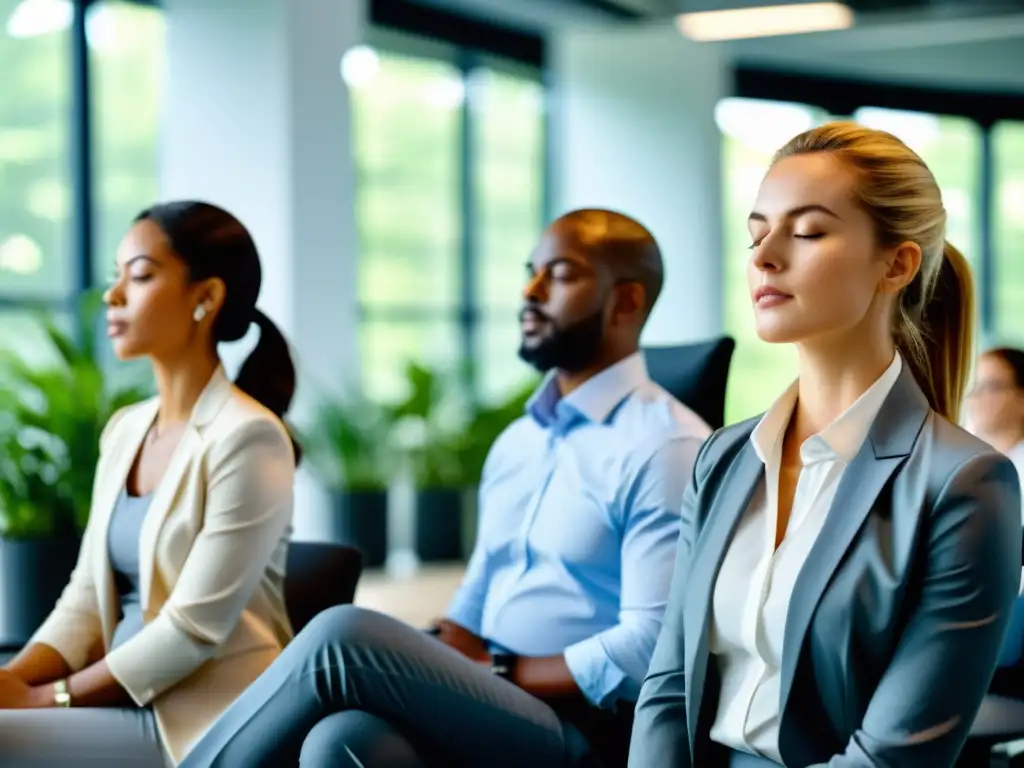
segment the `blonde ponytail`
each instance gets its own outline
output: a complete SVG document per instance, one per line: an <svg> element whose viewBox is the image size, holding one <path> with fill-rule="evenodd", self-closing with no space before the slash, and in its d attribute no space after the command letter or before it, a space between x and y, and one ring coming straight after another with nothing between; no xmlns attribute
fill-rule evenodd
<svg viewBox="0 0 1024 768"><path fill-rule="evenodd" d="M923 311L916 321L901 310L901 321L898 325L897 344L926 395L932 408L950 421L957 422L968 383L973 357L974 333L974 296L973 279L969 265L960 251L947 241L944 245L942 261L929 295L923 297Z"/></svg>

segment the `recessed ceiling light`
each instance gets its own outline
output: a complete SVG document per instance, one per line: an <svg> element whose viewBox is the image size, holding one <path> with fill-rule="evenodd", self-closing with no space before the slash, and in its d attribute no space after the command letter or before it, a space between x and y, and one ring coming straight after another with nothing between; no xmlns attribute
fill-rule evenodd
<svg viewBox="0 0 1024 768"><path fill-rule="evenodd" d="M811 2L679 14L677 24L681 32L691 39L703 42L798 34L845 29L854 25L854 13L848 6L840 2Z"/></svg>

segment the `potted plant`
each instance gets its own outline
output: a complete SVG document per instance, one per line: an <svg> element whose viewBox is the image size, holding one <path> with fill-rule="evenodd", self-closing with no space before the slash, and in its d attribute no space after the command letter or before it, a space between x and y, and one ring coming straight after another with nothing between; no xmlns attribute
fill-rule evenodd
<svg viewBox="0 0 1024 768"><path fill-rule="evenodd" d="M393 437L415 485L415 551L421 562L460 560L463 551L461 534L463 501L465 490L461 465L461 435L468 417L469 401L465 396L465 389L459 377L432 369L413 361L406 366L408 393L406 398L389 409L394 426Z"/></svg>
<svg viewBox="0 0 1024 768"><path fill-rule="evenodd" d="M511 423L524 414L527 402L535 390L537 383L532 377L528 382L510 392L505 398L493 403L475 400L472 407L472 414L460 437L458 447L459 461L462 477L460 484L467 489L464 500L462 531L463 557L468 559L476 539L477 519L477 490L483 474L484 465L491 448L500 435Z"/></svg>
<svg viewBox="0 0 1024 768"><path fill-rule="evenodd" d="M99 296L91 295L83 302L77 339L67 334L44 315L38 319L55 353L54 363L34 367L10 352L0 356L0 646L18 646L26 642L55 604L74 567L81 535L89 517L93 477L99 455L99 437L110 416L119 408L148 397L149 392L138 387L110 388L95 354L95 322Z"/></svg>
<svg viewBox="0 0 1024 768"><path fill-rule="evenodd" d="M467 393L467 376L446 375L417 364L407 366L409 396L394 410L394 417L399 426L411 419L418 428L402 430L414 436L403 441L416 486L416 549L420 561L454 560L467 558L475 539L476 517L476 495L486 458L494 441L509 424L523 413L526 402L535 388L535 381L515 390L506 398L496 403L486 403Z"/></svg>
<svg viewBox="0 0 1024 768"><path fill-rule="evenodd" d="M390 417L385 408L361 397L325 400L317 411L314 424L304 433L306 452L312 471L331 493L332 505L332 539L353 546L362 551L365 567L380 567L386 562L388 539L387 522L388 492L396 460L389 446Z"/></svg>

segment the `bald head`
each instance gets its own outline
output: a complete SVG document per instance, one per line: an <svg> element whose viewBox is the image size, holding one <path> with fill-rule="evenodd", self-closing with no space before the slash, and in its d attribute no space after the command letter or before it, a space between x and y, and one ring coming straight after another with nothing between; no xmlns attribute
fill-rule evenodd
<svg viewBox="0 0 1024 768"><path fill-rule="evenodd" d="M578 209L561 216L548 227L548 233L557 236L565 245L602 264L608 269L616 282L637 282L643 287L645 298L645 316L649 314L659 296L664 280L663 264L659 248L652 234L639 222L621 213L604 209Z"/></svg>
<svg viewBox="0 0 1024 768"><path fill-rule="evenodd" d="M554 367L569 374L599 370L637 351L642 329L660 292L663 280L662 260L656 242L648 230L630 217L608 210L588 209L573 211L559 218L546 230L527 263L528 277L523 293L521 357L543 371Z"/></svg>

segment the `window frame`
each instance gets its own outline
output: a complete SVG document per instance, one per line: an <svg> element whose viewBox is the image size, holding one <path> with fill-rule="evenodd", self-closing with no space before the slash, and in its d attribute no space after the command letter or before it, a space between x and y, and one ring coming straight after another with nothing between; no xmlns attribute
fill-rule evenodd
<svg viewBox="0 0 1024 768"><path fill-rule="evenodd" d="M455 357L469 391L479 395L480 387L479 376L475 366L469 364L476 356L479 328L487 318L487 310L481 304L478 276L480 257L477 229L478 164L479 157L477 144L478 122L469 98L465 98L459 106L458 158L459 244L457 259L457 304L454 309L422 306L414 303L399 306L377 307L358 297L357 315L360 320L406 322L414 318L425 320L454 320L458 328L459 349ZM367 31L365 42L380 53L434 60L454 66L467 90L475 71L482 68L534 81L541 87L545 104L543 112L542 138L544 159L541 169L540 221L547 221L551 211L551 171L550 154L551 138L548 103L550 93L543 70L531 62L504 57L488 50L424 38L406 30L376 26Z"/></svg>
<svg viewBox="0 0 1024 768"><path fill-rule="evenodd" d="M979 188L976 214L979 249L977 263L979 316L982 333L990 333L997 327L995 289L998 269L993 235L995 223L995 150L992 134L995 124L1006 120L1024 122L1024 103L1019 94L892 84L838 76L829 77L761 67L741 60L733 64L733 96L800 102L838 114L852 114L858 107L873 106L963 117L974 121L981 129ZM446 60L456 65L464 79L478 66L534 73L548 100L547 46L542 35L505 26L438 9L430 9L402 0L370 0L367 42L380 50ZM63 311L76 307L83 293L96 287L94 276L94 158L90 68L86 24L89 7L104 0L72 0L70 79L71 122L69 134L70 180L72 190L71 231L72 294L64 298L22 298L0 295L1 308L35 307ZM471 355L481 311L475 304L473 210L472 111L465 102L460 108L464 122L460 149L462 246L460 256L463 290L458 318L463 331L463 355ZM551 189L552 165L551 122L550 109L544 111L545 160L542 171L544 221L553 213ZM360 306L360 312L381 316L391 312ZM159 0L126 0L139 5L160 6Z"/></svg>

